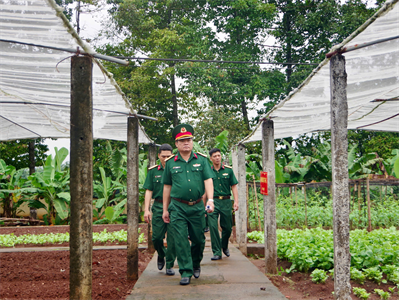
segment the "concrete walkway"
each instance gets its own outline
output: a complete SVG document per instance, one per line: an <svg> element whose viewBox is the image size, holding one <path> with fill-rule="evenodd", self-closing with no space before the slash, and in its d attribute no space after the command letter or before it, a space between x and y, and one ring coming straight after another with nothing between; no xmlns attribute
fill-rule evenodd
<svg viewBox="0 0 399 300"><path fill-rule="evenodd" d="M212 253L210 246L205 247L204 256L201 265L201 276L197 279L192 277L190 285L186 286L179 285L180 279L177 264L174 269L177 275L171 276L165 275L165 269L160 272L157 268L157 255L155 254L145 270L139 278L133 289L132 294L127 297L126 300L138 300L144 299L148 300L163 299L196 299L200 300L227 299L238 299L242 300L251 299L264 299L277 300L286 298L268 279L258 268L254 265L235 247L230 245L230 257L223 256L223 260L211 261Z"/></svg>

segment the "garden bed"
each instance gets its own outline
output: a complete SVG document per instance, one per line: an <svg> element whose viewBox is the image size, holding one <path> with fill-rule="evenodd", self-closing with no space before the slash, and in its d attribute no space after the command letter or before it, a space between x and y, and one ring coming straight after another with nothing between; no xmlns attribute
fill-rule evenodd
<svg viewBox="0 0 399 300"><path fill-rule="evenodd" d="M69 299L69 251L41 251L34 252L0 253L0 299ZM120 300L125 299L132 289L135 283L126 281L126 250L94 250L93 255L93 277L92 299L107 299ZM333 281L330 277L325 284L314 284L307 273L296 272L291 274L280 272L277 276L267 276L281 292L289 299L308 299L312 300L327 299L334 299L332 293L334 289ZM13 233L17 235L28 234L61 233L69 232L69 226L41 226L33 227L22 226L18 227L0 227L0 234L8 234ZM127 225L93 225L93 232L101 232L105 229L109 232L127 230ZM141 249L139 253L139 275L143 272L152 257L151 253ZM383 284L379 285L371 281L367 281L363 286L351 281L352 286L365 288L369 292L376 288L386 290L394 285ZM249 260L263 272L265 271L265 261L257 255L250 255ZM290 268L290 262L278 260L278 270ZM140 224L141 231L147 241L147 224ZM39 247L52 247L68 246L68 243L45 245ZM115 245L115 243L95 243L95 245ZM19 245L16 247L38 247L37 245ZM372 294L369 299L380 299L377 295ZM399 299L399 295L392 295L390 299ZM353 300L358 298L352 294ZM118 245L127 244L122 242Z"/></svg>

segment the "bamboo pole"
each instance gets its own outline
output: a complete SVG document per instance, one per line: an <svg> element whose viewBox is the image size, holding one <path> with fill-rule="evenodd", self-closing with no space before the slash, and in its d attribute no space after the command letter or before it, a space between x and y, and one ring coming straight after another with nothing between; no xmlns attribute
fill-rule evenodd
<svg viewBox="0 0 399 300"><path fill-rule="evenodd" d="M370 195L370 191L369 178L368 176L366 180L367 188L367 200L368 216L368 230L370 233L372 229L371 222L371 210Z"/></svg>
<svg viewBox="0 0 399 300"><path fill-rule="evenodd" d="M258 230L261 231L262 229L260 217L259 210L259 206L258 202L257 191L255 179L255 177L253 174L253 179L254 185L253 187L255 200L257 213L258 223Z"/></svg>

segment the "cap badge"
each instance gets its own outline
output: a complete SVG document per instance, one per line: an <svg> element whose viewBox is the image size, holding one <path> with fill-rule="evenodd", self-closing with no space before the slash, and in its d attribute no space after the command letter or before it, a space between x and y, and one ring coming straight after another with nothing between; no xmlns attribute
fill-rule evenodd
<svg viewBox="0 0 399 300"><path fill-rule="evenodd" d="M181 133L187 132L187 129L184 127L181 128Z"/></svg>

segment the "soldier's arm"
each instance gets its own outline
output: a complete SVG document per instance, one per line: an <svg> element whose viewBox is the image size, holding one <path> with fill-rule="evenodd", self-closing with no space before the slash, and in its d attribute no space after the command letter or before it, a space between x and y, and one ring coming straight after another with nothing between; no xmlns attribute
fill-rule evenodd
<svg viewBox="0 0 399 300"><path fill-rule="evenodd" d="M144 213L144 218L145 222L149 223L151 221L150 204L153 192L153 191L147 189L145 193L145 201L144 206L145 210Z"/></svg>
<svg viewBox="0 0 399 300"><path fill-rule="evenodd" d="M234 211L237 211L239 207L238 200L238 191L237 184L236 184L232 186L231 187L234 199Z"/></svg>
<svg viewBox="0 0 399 300"><path fill-rule="evenodd" d="M209 206L209 208L207 211L211 213L214 209L213 194L214 190L213 183L213 179L211 178L204 180L205 189L205 193L208 200L207 201L206 206Z"/></svg>
<svg viewBox="0 0 399 300"><path fill-rule="evenodd" d="M163 189L163 216L162 216L165 223L169 223L170 222L168 208L170 201L171 185L164 184Z"/></svg>

